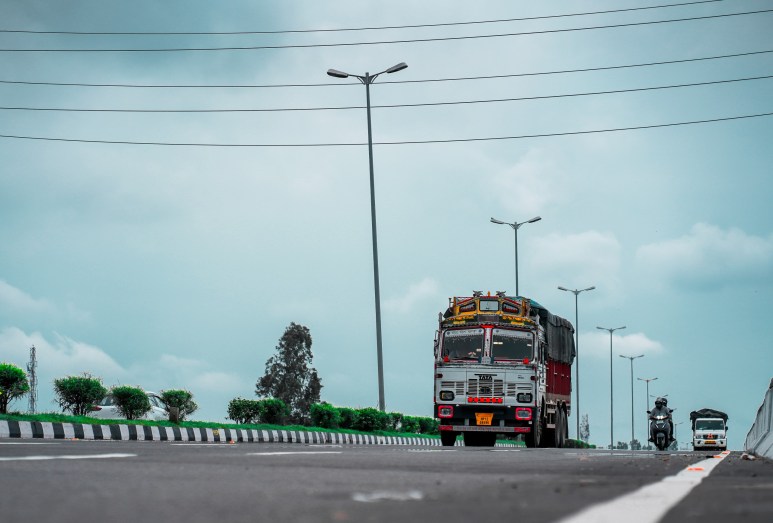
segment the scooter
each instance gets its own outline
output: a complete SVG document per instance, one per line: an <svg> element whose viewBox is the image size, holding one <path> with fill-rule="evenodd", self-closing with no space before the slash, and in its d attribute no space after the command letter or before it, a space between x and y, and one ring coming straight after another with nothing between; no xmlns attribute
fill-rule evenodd
<svg viewBox="0 0 773 523"><path fill-rule="evenodd" d="M651 439L655 444L659 451L663 451L670 446L672 441L671 434L671 426L669 422L671 415L651 415L651 411L647 411L650 416L650 435Z"/></svg>

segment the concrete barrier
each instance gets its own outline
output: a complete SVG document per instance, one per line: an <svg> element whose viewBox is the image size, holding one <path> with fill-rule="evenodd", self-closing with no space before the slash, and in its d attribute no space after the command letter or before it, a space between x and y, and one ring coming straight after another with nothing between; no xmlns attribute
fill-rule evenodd
<svg viewBox="0 0 773 523"><path fill-rule="evenodd" d="M746 452L758 456L773 459L773 379L771 379L771 383L763 402L759 409L754 423L746 437L744 448Z"/></svg>

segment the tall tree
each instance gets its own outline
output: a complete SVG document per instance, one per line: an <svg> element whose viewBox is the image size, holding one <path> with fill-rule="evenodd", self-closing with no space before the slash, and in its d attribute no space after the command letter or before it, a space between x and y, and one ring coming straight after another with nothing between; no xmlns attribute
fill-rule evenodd
<svg viewBox="0 0 773 523"><path fill-rule="evenodd" d="M293 422L304 423L309 420L311 406L320 401L321 381L316 371L311 365L313 356L311 351L312 339L308 328L293 322L287 327L276 348L276 354L266 361L265 374L256 384L256 395L264 397L282 399L291 409L291 417Z"/></svg>

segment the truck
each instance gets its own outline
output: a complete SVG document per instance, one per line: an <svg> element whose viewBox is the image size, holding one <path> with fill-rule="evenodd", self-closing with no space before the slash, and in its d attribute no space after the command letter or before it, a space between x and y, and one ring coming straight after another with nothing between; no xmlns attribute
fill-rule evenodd
<svg viewBox="0 0 773 523"><path fill-rule="evenodd" d="M690 417L693 433L693 450L726 450L727 446L727 426L728 414L714 409L704 408L690 413Z"/></svg>
<svg viewBox="0 0 773 523"><path fill-rule="evenodd" d="M495 446L498 434L514 439L520 435L527 447L564 447L568 437L568 419L571 413L571 367L575 357L574 327L569 321L554 314L532 299L518 296L507 296L505 292L487 293L475 290L472 296L450 298L446 311L439 313L434 343L434 414L438 421L442 446L453 446L460 434L466 446Z"/></svg>

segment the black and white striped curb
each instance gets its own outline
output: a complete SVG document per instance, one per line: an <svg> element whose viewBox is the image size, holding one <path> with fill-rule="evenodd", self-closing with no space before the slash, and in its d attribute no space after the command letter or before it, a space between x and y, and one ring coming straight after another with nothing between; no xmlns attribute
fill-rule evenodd
<svg viewBox="0 0 773 523"><path fill-rule="evenodd" d="M125 440L204 442L245 442L266 443L273 442L319 444L413 445L441 446L440 439L434 438L400 437L302 431L211 428L170 427L120 424L112 425L100 425L69 423L39 422L0 420L0 438L43 439Z"/></svg>

